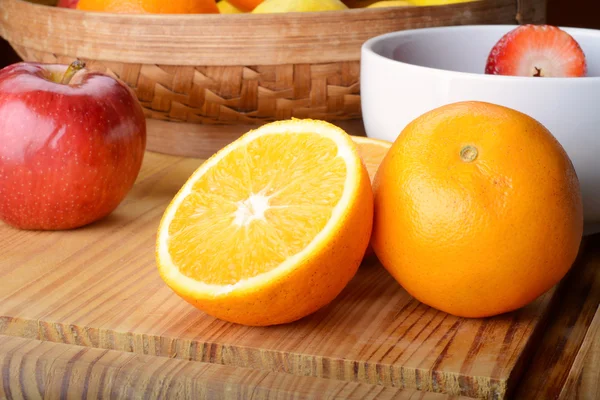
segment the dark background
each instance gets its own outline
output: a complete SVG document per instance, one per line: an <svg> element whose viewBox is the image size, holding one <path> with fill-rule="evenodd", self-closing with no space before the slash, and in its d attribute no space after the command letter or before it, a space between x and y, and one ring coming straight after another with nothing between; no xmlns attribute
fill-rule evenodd
<svg viewBox="0 0 600 400"><path fill-rule="evenodd" d="M547 23L554 25L558 25L570 27L580 27L600 29L600 6L597 0L547 0ZM20 60L19 58L5 41L0 38L0 68Z"/></svg>
<svg viewBox="0 0 600 400"><path fill-rule="evenodd" d="M600 29L600 5L598 0L547 0L547 21L549 24L558 25L569 27L578 27Z"/></svg>

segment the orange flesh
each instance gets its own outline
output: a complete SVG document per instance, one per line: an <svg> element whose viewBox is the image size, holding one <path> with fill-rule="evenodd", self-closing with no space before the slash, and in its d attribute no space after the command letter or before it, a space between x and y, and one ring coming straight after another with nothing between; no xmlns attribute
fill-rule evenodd
<svg viewBox="0 0 600 400"><path fill-rule="evenodd" d="M332 210L341 198L346 174L344 161L337 155L337 148L334 142L309 134L271 135L259 138L247 146L233 150L221 163L224 167L214 166L194 184L193 191L182 203L169 227L169 251L174 263L184 275L204 283L221 285L230 284L270 271L289 257L303 250L324 227L331 217ZM245 247L249 251L239 251ZM195 260L203 260L201 265ZM312 147L313 151L305 151Z"/></svg>
<svg viewBox="0 0 600 400"><path fill-rule="evenodd" d="M386 142L380 143L382 144L376 143L372 144L363 142L357 142L359 154L368 172L370 180L373 181L373 180L381 162L387 153L392 143Z"/></svg>

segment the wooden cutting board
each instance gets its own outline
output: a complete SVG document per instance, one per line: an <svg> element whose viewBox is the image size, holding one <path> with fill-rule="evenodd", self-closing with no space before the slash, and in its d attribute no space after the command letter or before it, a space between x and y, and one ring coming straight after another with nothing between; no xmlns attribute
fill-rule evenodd
<svg viewBox="0 0 600 400"><path fill-rule="evenodd" d="M521 311L489 319L460 319L430 308L411 298L376 261L366 262L352 282L332 304L305 319L288 325L264 328L245 327L217 320L200 312L174 294L161 280L156 269L154 257L155 231L166 205L193 171L201 164L202 160L147 153L138 181L130 194L117 210L104 220L84 228L62 232L37 232L16 230L0 223L0 335L4 335L210 363L272 372L475 397L504 398L515 385L537 339L556 293L553 289Z"/></svg>

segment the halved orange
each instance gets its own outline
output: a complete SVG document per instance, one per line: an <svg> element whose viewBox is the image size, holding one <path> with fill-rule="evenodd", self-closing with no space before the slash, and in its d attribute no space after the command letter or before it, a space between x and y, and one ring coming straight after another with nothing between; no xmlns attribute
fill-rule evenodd
<svg viewBox="0 0 600 400"><path fill-rule="evenodd" d="M196 170L174 198L163 215L158 232L156 254L160 275L176 293L201 310L220 319L242 324L263 326L290 322L311 314L332 301L342 290L356 273L370 238L373 216L373 196L367 171L350 136L334 125L320 121L294 119L271 123L249 132L217 153Z"/></svg>
<svg viewBox="0 0 600 400"><path fill-rule="evenodd" d="M367 169L371 183L372 185L376 173L385 156L392 145L392 143L387 141L361 136L352 136L353 141L358 145L358 151L361 158ZM374 252L372 247L370 244L365 252L365 257L371 256Z"/></svg>
<svg viewBox="0 0 600 400"><path fill-rule="evenodd" d="M358 136L352 136L353 141L358 145L358 151L361 158L367 169L371 183L373 181L378 168L393 143L388 141L368 137Z"/></svg>

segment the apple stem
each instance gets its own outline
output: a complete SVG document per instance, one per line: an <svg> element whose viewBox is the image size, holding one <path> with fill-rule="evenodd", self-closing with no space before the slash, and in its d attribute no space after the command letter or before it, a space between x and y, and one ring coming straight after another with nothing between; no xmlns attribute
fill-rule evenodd
<svg viewBox="0 0 600 400"><path fill-rule="evenodd" d="M69 66L65 72L62 78L61 83L67 85L78 71L86 67L86 63L80 60L74 60Z"/></svg>

